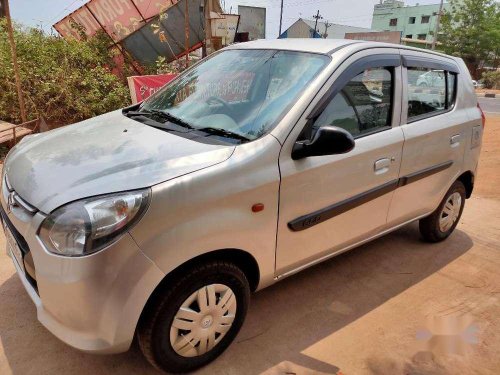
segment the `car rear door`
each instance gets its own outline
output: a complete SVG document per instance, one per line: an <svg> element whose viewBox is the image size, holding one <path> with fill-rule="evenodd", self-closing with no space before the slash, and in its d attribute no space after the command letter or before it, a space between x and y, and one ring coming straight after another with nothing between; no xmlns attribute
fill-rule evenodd
<svg viewBox="0 0 500 375"><path fill-rule="evenodd" d="M396 225L429 213L436 209L447 190L455 179L459 177L462 170L465 140L465 124L468 115L461 105L461 97L456 93L461 91L459 76L460 72L455 60L419 52L402 50L403 76L403 105L401 126L405 139L401 168L399 188L395 191L388 216L388 226ZM434 78L424 87L418 83L423 75L429 75L429 71Z"/></svg>
<svg viewBox="0 0 500 375"><path fill-rule="evenodd" d="M399 127L401 104L401 80L400 55L397 49L380 48L362 51L351 56L339 67L327 83L288 137L281 151L279 161L281 177L276 262L277 276L289 274L332 255L338 250L377 234L385 228L387 216L393 190L397 187L403 141L402 131ZM292 160L291 153L293 146L297 140L311 139L315 131L322 126L338 126L352 133L355 139L355 148L347 154L310 157L299 160Z"/></svg>

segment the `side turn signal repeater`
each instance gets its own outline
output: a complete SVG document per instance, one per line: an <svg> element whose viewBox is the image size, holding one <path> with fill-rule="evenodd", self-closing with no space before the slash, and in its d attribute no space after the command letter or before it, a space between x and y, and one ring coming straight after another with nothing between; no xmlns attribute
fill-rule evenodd
<svg viewBox="0 0 500 375"><path fill-rule="evenodd" d="M252 206L252 212L256 213L259 212L263 211L264 209L264 204L260 203L257 203Z"/></svg>

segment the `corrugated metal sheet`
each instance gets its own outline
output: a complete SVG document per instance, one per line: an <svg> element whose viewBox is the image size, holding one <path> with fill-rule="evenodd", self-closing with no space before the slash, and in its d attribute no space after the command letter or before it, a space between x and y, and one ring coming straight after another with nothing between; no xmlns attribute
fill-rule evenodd
<svg viewBox="0 0 500 375"><path fill-rule="evenodd" d="M240 15L239 25L238 28L238 32L249 32L249 40L265 39L266 13L266 8L246 6L238 5L238 12Z"/></svg>
<svg viewBox="0 0 500 375"><path fill-rule="evenodd" d="M178 1L174 0L91 0L86 3L53 25L60 35L66 38L73 38L80 39L80 34L72 25L77 24L82 27L86 35L91 36L95 34L98 30L103 29L117 43L146 23L146 21L172 6Z"/></svg>
<svg viewBox="0 0 500 375"><path fill-rule="evenodd" d="M222 43L227 44L233 42L238 22L238 15L227 15L228 19L224 20L219 0L95 0L91 0L58 22L54 26L63 38L81 38L80 30L90 37L100 30L105 31L110 37L115 45L119 44L137 61L143 64L154 64L159 56L163 56L170 62L186 53L185 32L185 5L187 1L189 12L189 36L188 51L200 48L205 37L205 20L204 7L210 1L212 10L211 14L216 30L212 43ZM225 31L224 35L218 35L222 26Z"/></svg>
<svg viewBox="0 0 500 375"><path fill-rule="evenodd" d="M327 29L326 22L321 22L321 21L317 23L317 31L323 38L325 33L327 34L327 39L341 39L345 38L345 33L359 33L363 32L365 33L375 31L368 28L364 28L360 27L345 25L330 23ZM303 19L304 22L314 30L315 21Z"/></svg>
<svg viewBox="0 0 500 375"><path fill-rule="evenodd" d="M322 38L318 33L314 31L313 27L310 27L303 19L299 19L280 35L278 39L289 38Z"/></svg>
<svg viewBox="0 0 500 375"><path fill-rule="evenodd" d="M361 32L367 33L373 31L370 29L338 24L329 23L327 28L325 22L317 22L317 31L314 30L315 24L315 20L307 20L300 18L288 28L288 29L279 36L279 38L323 38L327 33L327 39L344 39L346 34L346 33Z"/></svg>
<svg viewBox="0 0 500 375"><path fill-rule="evenodd" d="M159 56L163 56L169 61L173 61L175 57L185 53L185 20L184 15L185 1L188 1L189 19L189 48L199 47L204 38L204 15L199 0L181 0L173 6L167 9L165 18L160 21L160 16L156 16L135 32L124 39L120 42L124 47L135 59L143 64L154 64ZM153 24L160 25L159 29L153 28Z"/></svg>

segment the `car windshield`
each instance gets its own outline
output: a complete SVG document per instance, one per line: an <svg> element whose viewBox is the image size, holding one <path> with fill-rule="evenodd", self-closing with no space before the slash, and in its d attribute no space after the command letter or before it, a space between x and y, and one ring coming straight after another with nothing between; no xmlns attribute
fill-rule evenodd
<svg viewBox="0 0 500 375"><path fill-rule="evenodd" d="M187 71L143 103L139 111L144 113L152 112L165 114L190 130L204 132L209 135L233 139L239 143L256 139L269 132L273 127L295 102L303 90L318 74L330 60L328 56L308 53L270 50L228 50L214 55Z"/></svg>

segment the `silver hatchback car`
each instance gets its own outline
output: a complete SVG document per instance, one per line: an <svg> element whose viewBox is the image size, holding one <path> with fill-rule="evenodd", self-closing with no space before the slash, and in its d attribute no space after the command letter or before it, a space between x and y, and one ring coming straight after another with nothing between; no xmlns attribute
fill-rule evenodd
<svg viewBox="0 0 500 375"><path fill-rule="evenodd" d="M227 47L190 68L145 102L70 126L25 138L9 153L2 173L1 215L10 254L24 286L37 307L38 320L57 337L73 347L90 352L113 353L127 351L135 335L147 359L160 369L175 372L190 371L213 360L227 348L242 326L251 294L303 269L420 219L422 237L432 243L446 239L457 226L466 199L472 195L482 137L484 122L466 66L461 59L397 45L340 40L289 39L250 42ZM424 87L418 84L429 71L437 78Z"/></svg>

